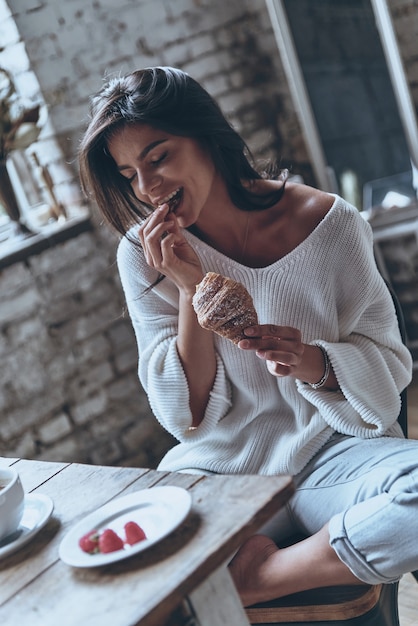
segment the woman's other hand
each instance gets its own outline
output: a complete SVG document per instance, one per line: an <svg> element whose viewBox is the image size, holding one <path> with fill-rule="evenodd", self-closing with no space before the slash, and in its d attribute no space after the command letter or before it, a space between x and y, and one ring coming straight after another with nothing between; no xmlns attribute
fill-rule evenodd
<svg viewBox="0 0 418 626"><path fill-rule="evenodd" d="M249 326L244 332L247 338L240 341L238 348L255 351L259 358L265 360L268 371L274 376L280 377L291 376L311 384L316 384L324 375L325 369L324 354L319 346L302 343L301 331L293 327L270 325ZM331 366L328 378L323 386L328 389L338 389L338 384Z"/></svg>
<svg viewBox="0 0 418 626"><path fill-rule="evenodd" d="M267 367L271 374L279 377L292 375L299 367L302 361L305 349L305 345L302 343L300 331L295 328L283 326L267 325L257 325L244 330L247 339L240 341L239 348L246 350L253 350L259 358L266 360Z"/></svg>

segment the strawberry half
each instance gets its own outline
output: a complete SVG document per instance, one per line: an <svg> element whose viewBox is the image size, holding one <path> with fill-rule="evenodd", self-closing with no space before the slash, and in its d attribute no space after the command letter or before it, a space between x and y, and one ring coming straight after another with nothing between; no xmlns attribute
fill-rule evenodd
<svg viewBox="0 0 418 626"><path fill-rule="evenodd" d="M134 521L130 521L125 524L124 527L126 539L125 543L130 544L128 545L133 545L137 543L146 539L146 535L142 528Z"/></svg>
<svg viewBox="0 0 418 626"><path fill-rule="evenodd" d="M97 530L92 530L87 533L79 539L79 546L84 552L92 554L99 551L99 534Z"/></svg>
<svg viewBox="0 0 418 626"><path fill-rule="evenodd" d="M111 529L106 529L99 535L99 551L102 553L108 553L123 549L124 543L122 539Z"/></svg>

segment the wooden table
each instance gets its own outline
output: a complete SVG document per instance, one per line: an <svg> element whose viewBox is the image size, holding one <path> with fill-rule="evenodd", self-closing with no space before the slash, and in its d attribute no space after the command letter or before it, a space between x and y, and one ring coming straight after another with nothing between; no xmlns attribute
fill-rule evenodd
<svg viewBox="0 0 418 626"><path fill-rule="evenodd" d="M46 494L54 500L54 512L45 527L25 546L0 560L0 625L5 626L156 626L172 624L180 606L198 617L188 623L204 626L240 626L248 623L226 565L236 549L279 509L293 493L293 483L289 477L234 476L201 476L136 468L111 467L0 458L0 466L13 465L19 472L25 491ZM167 537L148 549L125 560L97 568L73 568L59 559L58 550L61 541L71 527L82 518L114 498L158 485L175 485L187 489L192 497L192 509L185 521Z"/></svg>

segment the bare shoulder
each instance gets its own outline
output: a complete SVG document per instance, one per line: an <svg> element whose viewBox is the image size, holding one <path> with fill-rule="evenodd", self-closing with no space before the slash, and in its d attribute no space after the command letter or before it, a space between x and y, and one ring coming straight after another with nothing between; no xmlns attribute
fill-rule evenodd
<svg viewBox="0 0 418 626"><path fill-rule="evenodd" d="M318 222L325 217L335 202L335 196L329 193L317 189L304 184L294 183L288 181L285 194L289 210L295 215L300 215L304 217L311 216L312 219Z"/></svg>

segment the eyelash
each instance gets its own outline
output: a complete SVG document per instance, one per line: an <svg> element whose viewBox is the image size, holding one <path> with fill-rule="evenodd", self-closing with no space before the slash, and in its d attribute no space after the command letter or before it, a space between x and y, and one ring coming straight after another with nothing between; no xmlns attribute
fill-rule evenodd
<svg viewBox="0 0 418 626"><path fill-rule="evenodd" d="M149 162L152 167L154 167L158 166L161 162L163 162L167 155L167 152L165 152L157 159ZM127 183L132 183L136 176L136 173L129 177L123 177L129 182Z"/></svg>
<svg viewBox="0 0 418 626"><path fill-rule="evenodd" d="M167 152L164 152L160 157L155 160L153 160L150 162L151 166L155 166L160 164L166 157L167 156Z"/></svg>

